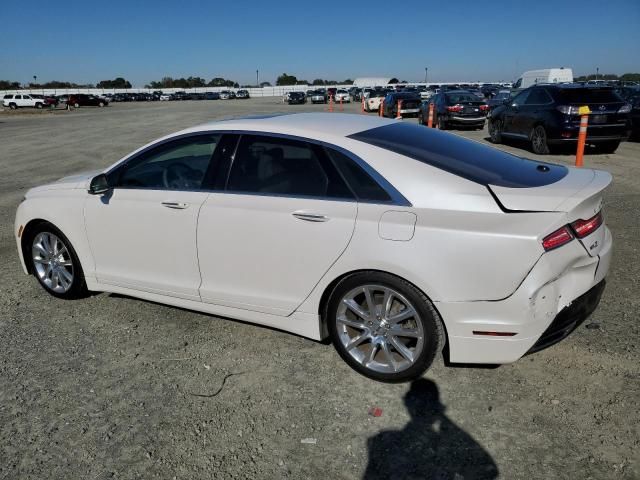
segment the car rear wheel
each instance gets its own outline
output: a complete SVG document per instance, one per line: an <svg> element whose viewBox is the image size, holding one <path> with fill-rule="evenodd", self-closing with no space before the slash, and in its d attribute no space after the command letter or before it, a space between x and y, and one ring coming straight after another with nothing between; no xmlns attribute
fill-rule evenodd
<svg viewBox="0 0 640 480"><path fill-rule="evenodd" d="M551 153L547 141L547 135L545 130L543 126L539 125L532 130L531 136L531 144L533 152L540 155L545 155Z"/></svg>
<svg viewBox="0 0 640 480"><path fill-rule="evenodd" d="M79 108L80 107L79 103L76 102L74 105L74 108Z"/></svg>
<svg viewBox="0 0 640 480"><path fill-rule="evenodd" d="M442 116L438 116L437 122L439 130L446 130L448 127L446 121Z"/></svg>
<svg viewBox="0 0 640 480"><path fill-rule="evenodd" d="M26 255L30 254L31 269L34 275L45 290L52 295L59 298L68 299L79 298L86 295L87 291L83 273L78 257L70 242L59 229L48 223L43 223L34 230L25 241L25 261L30 261Z"/></svg>
<svg viewBox="0 0 640 480"><path fill-rule="evenodd" d="M41 103L36 103L36 105L35 105L37 109L41 109L43 108L43 104Z"/></svg>
<svg viewBox="0 0 640 480"><path fill-rule="evenodd" d="M615 152L619 146L620 142L621 141L612 141L608 142L604 142L596 145L595 149L597 153L611 154Z"/></svg>
<svg viewBox="0 0 640 480"><path fill-rule="evenodd" d="M499 144L502 140L502 122L499 120L489 120L488 127L489 133L492 143Z"/></svg>
<svg viewBox="0 0 640 480"><path fill-rule="evenodd" d="M13 103L12 103L9 105L10 109L15 110L17 109L17 104Z"/></svg>
<svg viewBox="0 0 640 480"><path fill-rule="evenodd" d="M419 112L418 117L418 123L419 125L423 125L425 124L424 119L422 112Z"/></svg>
<svg viewBox="0 0 640 480"><path fill-rule="evenodd" d="M102 108L105 105L104 102L99 102L98 106Z"/></svg>
<svg viewBox="0 0 640 480"><path fill-rule="evenodd" d="M390 274L372 271L354 274L342 280L335 288L327 305L325 316L334 346L339 354L352 369L374 380L392 383L408 381L418 378L428 369L444 344L443 327L439 316L426 296L411 284Z"/></svg>

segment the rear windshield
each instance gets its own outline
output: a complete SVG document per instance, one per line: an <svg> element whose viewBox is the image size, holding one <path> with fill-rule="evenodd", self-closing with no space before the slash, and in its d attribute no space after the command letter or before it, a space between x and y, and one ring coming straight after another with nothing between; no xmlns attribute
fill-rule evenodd
<svg viewBox="0 0 640 480"><path fill-rule="evenodd" d="M471 102L479 102L481 101L478 96L477 96L472 93L461 93L457 94L446 94L447 103L453 104Z"/></svg>
<svg viewBox="0 0 640 480"><path fill-rule="evenodd" d="M604 89L600 88L580 88L572 89L559 89L559 100L564 103L572 104L587 103L613 103L622 101L615 91L609 88Z"/></svg>
<svg viewBox="0 0 640 480"><path fill-rule="evenodd" d="M403 123L395 123L390 125L379 127L354 134L349 137L408 157L480 184L515 188L544 186L556 182L568 174L568 169L563 166L525 159L464 138L413 124Z"/></svg>

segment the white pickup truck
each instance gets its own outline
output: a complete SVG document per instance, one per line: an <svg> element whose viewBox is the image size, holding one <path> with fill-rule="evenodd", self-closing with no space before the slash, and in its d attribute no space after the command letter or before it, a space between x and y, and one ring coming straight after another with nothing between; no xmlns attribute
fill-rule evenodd
<svg viewBox="0 0 640 480"><path fill-rule="evenodd" d="M33 107L41 109L45 106L44 100L41 98L35 98L27 94L8 94L3 97L3 106L12 109L16 109L22 107Z"/></svg>

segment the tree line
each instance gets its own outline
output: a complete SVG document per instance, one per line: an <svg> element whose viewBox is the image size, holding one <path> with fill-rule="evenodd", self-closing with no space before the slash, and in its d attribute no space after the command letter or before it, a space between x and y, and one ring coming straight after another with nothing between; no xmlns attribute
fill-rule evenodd
<svg viewBox="0 0 640 480"><path fill-rule="evenodd" d="M640 73L626 73L619 76L615 74L592 74L579 76L574 78L574 81L581 82L591 80L607 80L630 81L640 81Z"/></svg>
<svg viewBox="0 0 640 480"><path fill-rule="evenodd" d="M42 83L31 82L25 85L23 85L19 82L7 80L0 80L0 90L16 90L24 88L35 89L50 89L83 88L132 88L131 83L122 77L118 77L112 80L103 80L94 85L95 84L78 84L73 82L59 81L55 80Z"/></svg>
<svg viewBox="0 0 640 480"><path fill-rule="evenodd" d="M311 82L306 81L308 80L299 79L295 76L284 73L278 77L275 84L278 86L307 85L319 86L330 85L352 85L354 80L348 79L342 81L319 79L315 79Z"/></svg>

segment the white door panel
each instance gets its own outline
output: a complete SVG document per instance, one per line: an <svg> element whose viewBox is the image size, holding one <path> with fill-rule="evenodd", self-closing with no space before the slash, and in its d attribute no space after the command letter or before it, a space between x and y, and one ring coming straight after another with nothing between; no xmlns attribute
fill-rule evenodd
<svg viewBox="0 0 640 480"><path fill-rule="evenodd" d="M204 192L171 191L132 189L114 189L111 194L90 196L85 204L85 221L88 238L95 261L98 282L118 285L190 299L199 300L198 289L200 281L196 247L196 233L198 212L208 194Z"/></svg>
<svg viewBox="0 0 640 480"><path fill-rule="evenodd" d="M210 195L202 207L198 223L198 253L202 278L201 297L204 302L288 316L301 304L324 274L345 250L353 232L357 210L357 203L283 197L222 193Z"/></svg>

